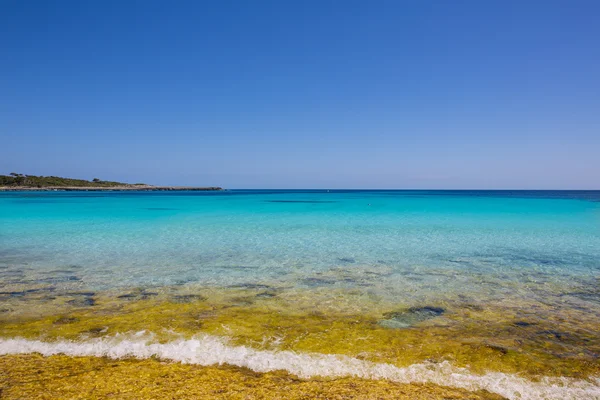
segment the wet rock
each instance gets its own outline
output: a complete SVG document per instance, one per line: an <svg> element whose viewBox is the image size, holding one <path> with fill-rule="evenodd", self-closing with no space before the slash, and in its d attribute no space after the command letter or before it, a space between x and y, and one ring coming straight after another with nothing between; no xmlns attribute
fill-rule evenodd
<svg viewBox="0 0 600 400"><path fill-rule="evenodd" d="M424 321L440 316L445 313L445 309L440 307L428 306L422 307L412 307L407 310L402 311L385 313L384 318L378 322L378 324L387 328L397 329L400 328L407 328Z"/></svg>

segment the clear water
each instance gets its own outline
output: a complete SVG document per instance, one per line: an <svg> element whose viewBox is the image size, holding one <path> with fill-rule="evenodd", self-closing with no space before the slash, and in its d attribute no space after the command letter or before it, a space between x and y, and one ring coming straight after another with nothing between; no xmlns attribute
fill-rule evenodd
<svg viewBox="0 0 600 400"><path fill-rule="evenodd" d="M0 278L5 283L16 277L24 281L46 280L98 289L138 286L183 285L193 283L217 286L246 285L265 283L291 287L351 287L401 299L466 295L497 298L513 293L530 296L567 292L597 287L600 274L600 191L563 192L539 191L259 191L232 190L221 192L17 192L0 194ZM593 294L586 297L588 301L600 302Z"/></svg>
<svg viewBox="0 0 600 400"><path fill-rule="evenodd" d="M226 363L264 372L281 368L299 376L357 376L406 382L427 382L475 390L485 389L513 399L600 399L599 363L600 350L600 191L232 191L216 192L0 192L0 355L31 353L150 358L155 357L203 365ZM154 333L182 334L179 329L201 335L163 342L140 337L130 327ZM524 379L519 373L535 374L536 380ZM182 306L180 300L204 299ZM61 340L69 331L77 340ZM472 373L470 366L490 372ZM364 360L374 356L383 365Z"/></svg>

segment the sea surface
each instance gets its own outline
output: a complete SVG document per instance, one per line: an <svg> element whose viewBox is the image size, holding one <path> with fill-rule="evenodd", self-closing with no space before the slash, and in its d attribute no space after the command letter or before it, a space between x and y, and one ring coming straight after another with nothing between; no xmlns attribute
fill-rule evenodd
<svg viewBox="0 0 600 400"><path fill-rule="evenodd" d="M332 326L341 316L356 315L366 320L374 340L386 341L358 351L320 343L315 328L306 327L305 335L316 335L302 346L290 336L272 340L269 345L253 343L235 321L220 324L230 326L230 331L197 331L212 335L185 339L199 341L216 361L246 366L258 371L269 370L260 362L262 353L279 367L302 377L329 375L317 357L349 357L349 362L330 371L331 376L355 375L389 380L402 375L401 368L420 368L436 356L435 368L463 368L434 379L414 373L422 381L461 387L461 381L468 388L482 388L513 398L600 398L599 367L600 345L600 191L249 190L230 190L213 192L0 192L0 316L5 326L26 315L31 320L53 314L51 303L64 315L67 302L77 311L83 306L100 307L104 298L150 297L198 295L202 302L211 302L209 293L218 293L222 302L232 290L238 297L227 310L246 308L269 316L275 306L282 315L322 315L322 326ZM31 351L45 352L62 343L63 354L87 354L83 348L66 350L59 334L46 342L43 332L23 338L4 329L0 343L0 355ZM421 341L430 341L433 334L442 344L430 352L413 350ZM250 361L228 354L241 346L254 352ZM407 355L386 355L391 344L402 346ZM539 359L551 366L528 370L529 360ZM461 351L443 347L450 340L460 340ZM80 339L77 346L84 346L87 340L115 340L113 336ZM56 303L59 298L83 292L77 299ZM295 362L287 360L288 351L305 358ZM566 379L554 393L555 383L543 379ZM29 315L32 303L39 307L39 315ZM389 374L375 365L389 365ZM252 333L261 336L259 322ZM228 346L222 338L234 338Z"/></svg>

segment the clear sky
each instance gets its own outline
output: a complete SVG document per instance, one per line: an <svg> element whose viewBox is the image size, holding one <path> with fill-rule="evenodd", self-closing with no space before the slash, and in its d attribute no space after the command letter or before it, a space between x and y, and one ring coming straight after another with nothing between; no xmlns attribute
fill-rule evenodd
<svg viewBox="0 0 600 400"><path fill-rule="evenodd" d="M217 0L206 1L102 0L0 0L0 173L13 172L179 185L215 185L234 188L600 188L600 0L437 1Z"/></svg>

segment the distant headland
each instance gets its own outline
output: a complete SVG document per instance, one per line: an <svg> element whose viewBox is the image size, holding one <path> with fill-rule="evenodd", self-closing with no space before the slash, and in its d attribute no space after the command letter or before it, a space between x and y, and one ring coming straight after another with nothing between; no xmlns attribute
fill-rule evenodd
<svg viewBox="0 0 600 400"><path fill-rule="evenodd" d="M0 191L123 191L127 190L132 191L218 191L223 189L219 187L196 187L174 186L155 186L142 183L131 184L112 181L106 181L95 178L90 181L81 179L76 179L52 176L43 176L27 175L13 172L8 175L0 175Z"/></svg>

